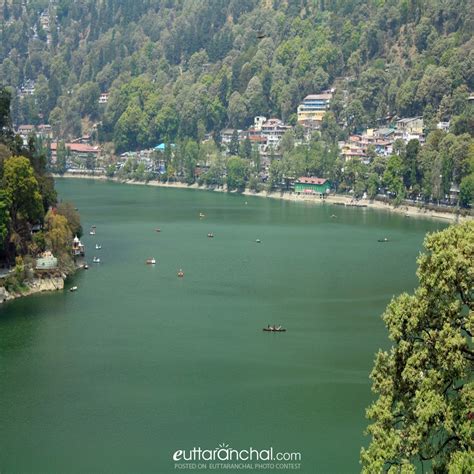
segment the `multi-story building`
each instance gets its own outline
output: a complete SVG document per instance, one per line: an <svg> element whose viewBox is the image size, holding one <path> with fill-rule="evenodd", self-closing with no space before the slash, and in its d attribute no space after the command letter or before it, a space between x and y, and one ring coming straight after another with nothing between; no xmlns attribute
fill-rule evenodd
<svg viewBox="0 0 474 474"><path fill-rule="evenodd" d="M330 101L332 97L332 91L328 91L320 94L312 94L305 97L303 101L298 107L297 111L298 119L298 123L319 126L326 112L329 108Z"/></svg>
<svg viewBox="0 0 474 474"><path fill-rule="evenodd" d="M266 138L268 147L276 148L279 146L281 139L287 130L290 130L292 127L284 124L280 119L272 118L263 123L261 127L261 136Z"/></svg>
<svg viewBox="0 0 474 474"><path fill-rule="evenodd" d="M405 118L401 119L396 122L396 131L395 138L400 138L406 143L414 138L422 143L424 142L424 125L422 117L413 117L411 118Z"/></svg>
<svg viewBox="0 0 474 474"><path fill-rule="evenodd" d="M99 104L106 104L108 102L109 94L110 93L101 93L99 98L98 101Z"/></svg>

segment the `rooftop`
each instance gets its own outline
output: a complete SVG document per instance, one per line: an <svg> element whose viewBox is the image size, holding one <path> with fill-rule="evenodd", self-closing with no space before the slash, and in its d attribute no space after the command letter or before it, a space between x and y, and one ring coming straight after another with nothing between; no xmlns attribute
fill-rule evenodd
<svg viewBox="0 0 474 474"><path fill-rule="evenodd" d="M307 95L304 99L304 101L309 100L329 100L332 98L332 94L330 93L323 93L319 94L313 94Z"/></svg>
<svg viewBox="0 0 474 474"><path fill-rule="evenodd" d="M306 184L311 184L322 185L326 183L327 181L328 180L324 178L310 177L301 177L297 179L298 184L299 183Z"/></svg>
<svg viewBox="0 0 474 474"><path fill-rule="evenodd" d="M99 151L99 147L95 146L91 146L86 144L74 143L66 143L65 145L69 150L73 152L84 153L98 153ZM51 143L51 150L56 152L57 148L57 143Z"/></svg>

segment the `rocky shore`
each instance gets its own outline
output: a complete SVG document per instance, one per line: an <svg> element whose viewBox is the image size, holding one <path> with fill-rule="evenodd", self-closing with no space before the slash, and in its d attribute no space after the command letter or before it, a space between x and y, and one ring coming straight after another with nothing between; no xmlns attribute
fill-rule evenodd
<svg viewBox="0 0 474 474"><path fill-rule="evenodd" d="M0 304L7 301L34 294L49 291L55 291L64 289L64 282L67 275L63 275L59 276L49 276L45 278L33 278L25 283L25 290L18 292L8 292L4 287L0 286Z"/></svg>

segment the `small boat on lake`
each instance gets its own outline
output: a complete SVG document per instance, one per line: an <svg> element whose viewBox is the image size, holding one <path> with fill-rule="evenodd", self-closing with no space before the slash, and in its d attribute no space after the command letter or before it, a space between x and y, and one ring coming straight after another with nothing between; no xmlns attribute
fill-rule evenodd
<svg viewBox="0 0 474 474"><path fill-rule="evenodd" d="M214 236L214 234L213 233L209 233L207 234L208 238L213 238Z"/></svg>
<svg viewBox="0 0 474 474"><path fill-rule="evenodd" d="M161 229L160 228L156 228L155 231L157 232L161 232Z"/></svg>
<svg viewBox="0 0 474 474"><path fill-rule="evenodd" d="M93 263L100 263L100 258L96 257L93 257Z"/></svg>
<svg viewBox="0 0 474 474"><path fill-rule="evenodd" d="M156 262L155 258L150 258L146 260L146 264L150 264L152 265L156 264Z"/></svg>
<svg viewBox="0 0 474 474"><path fill-rule="evenodd" d="M83 265L82 268L86 270L89 269L88 264L87 263Z"/></svg>
<svg viewBox="0 0 474 474"><path fill-rule="evenodd" d="M199 216L200 218L204 218L205 216L205 214L201 212L200 211Z"/></svg>
<svg viewBox="0 0 474 474"><path fill-rule="evenodd" d="M385 238L378 239L378 242L389 242L389 240L386 236Z"/></svg>
<svg viewBox="0 0 474 474"><path fill-rule="evenodd" d="M95 230L92 230L88 233L91 235L96 235L96 234Z"/></svg>
<svg viewBox="0 0 474 474"><path fill-rule="evenodd" d="M261 240L260 239L256 239L256 243L261 243Z"/></svg>
<svg viewBox="0 0 474 474"><path fill-rule="evenodd" d="M181 278L184 277L184 273L182 269L181 269L177 272L177 276Z"/></svg>
<svg viewBox="0 0 474 474"><path fill-rule="evenodd" d="M98 250L102 249L102 246L98 244L97 245L96 243L95 248Z"/></svg>
<svg viewBox="0 0 474 474"><path fill-rule="evenodd" d="M268 332L286 332L286 328L284 328L281 326L274 326L268 325L267 327L263 328L263 331Z"/></svg>
<svg viewBox="0 0 474 474"><path fill-rule="evenodd" d="M69 289L70 292L74 292L78 290L78 287L76 286L74 286Z"/></svg>

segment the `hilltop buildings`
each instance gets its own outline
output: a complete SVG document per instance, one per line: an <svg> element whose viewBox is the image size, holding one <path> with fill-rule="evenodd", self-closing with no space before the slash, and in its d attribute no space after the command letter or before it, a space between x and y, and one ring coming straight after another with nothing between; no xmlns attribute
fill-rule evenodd
<svg viewBox="0 0 474 474"><path fill-rule="evenodd" d="M309 127L312 129L317 129L321 124L322 120L330 105L330 101L332 97L332 91L327 91L320 94L312 94L305 97L297 109L297 117L298 123Z"/></svg>

